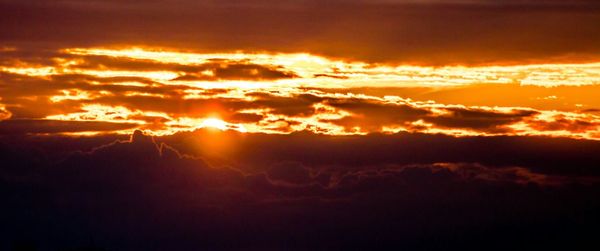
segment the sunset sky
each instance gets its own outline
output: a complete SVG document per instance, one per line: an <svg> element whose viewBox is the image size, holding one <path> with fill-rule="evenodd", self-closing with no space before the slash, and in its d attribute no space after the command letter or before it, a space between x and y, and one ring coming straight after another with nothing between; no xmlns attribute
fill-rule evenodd
<svg viewBox="0 0 600 251"><path fill-rule="evenodd" d="M142 0L0 0L0 194L4 200L0 215L0 250L176 250L229 249L394 249L501 249L559 247L574 249L597 244L600 201L600 2L593 0L276 0Z"/></svg>

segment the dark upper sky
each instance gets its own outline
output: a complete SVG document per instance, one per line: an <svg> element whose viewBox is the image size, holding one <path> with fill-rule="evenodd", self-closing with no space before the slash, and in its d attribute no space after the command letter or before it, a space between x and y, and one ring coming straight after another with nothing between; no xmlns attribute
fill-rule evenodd
<svg viewBox="0 0 600 251"><path fill-rule="evenodd" d="M31 43L35 46L71 46L121 44L142 44L208 51L254 50L260 51L308 52L330 56L377 62L381 61L405 63L432 64L478 64L562 61L589 61L598 56L600 40L600 3L591 0L563 1L546 0L534 1L487 1L483 0L447 1L408 1L310 1L190 1L186 0L124 1L7 1L0 1L0 42L10 44Z"/></svg>

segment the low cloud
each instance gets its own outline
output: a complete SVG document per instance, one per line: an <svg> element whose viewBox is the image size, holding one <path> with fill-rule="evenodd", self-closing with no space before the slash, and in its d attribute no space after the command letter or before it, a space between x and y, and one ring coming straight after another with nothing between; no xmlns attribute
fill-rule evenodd
<svg viewBox="0 0 600 251"><path fill-rule="evenodd" d="M253 164L232 153L224 161L208 156L200 157L185 153L164 143L168 138L154 138L137 131L127 140L120 140L85 151L74 151L61 160L49 156L32 162L28 156L0 155L4 164L0 174L1 194L5 205L2 209L4 241L28 239L44 247L60 248L90 244L77 236L94 236L96 246L110 248L156 247L201 248L284 246L294 239L307 248L326 245L332 247L361 247L376 240L388 247L428 247L439 243L422 244L418 240L425 238L454 242L452 246L463 247L501 239L508 245L517 244L521 238L546 238L549 230L560 235L551 240L562 243L572 238L565 229L576 229L578 243L594 240L583 229L596 224L597 193L598 176L591 173L581 176L560 175L545 171L534 171L526 166L505 165L491 166L474 162L433 162L418 164L403 164L391 158L381 159L380 164L345 165L341 162L327 165L327 157L319 163L311 161L310 152L295 152L297 137L276 143L287 145L287 157L271 151L267 158ZM30 147L48 148L47 154L52 153L52 137L30 140ZM342 159L352 155L344 149L332 149L324 154ZM363 146L360 151L376 160L378 150L359 142L354 142ZM263 135L263 140L247 139L256 149L276 135ZM566 221L548 228L546 224L559 219L575 217L584 221ZM191 138L199 139L202 134L184 140L188 135L172 143L183 147ZM449 234L449 229L463 233L469 240ZM478 235L478 226L485 226L491 234ZM347 144L339 139L318 136L322 140ZM306 157L299 161L294 160L293 154ZM82 144L81 139L72 139L66 141ZM147 243L148 236L154 236L152 244ZM511 148L513 154L520 154L520 150ZM406 145L415 143L393 140ZM166 228L175 236L165 235ZM236 243L230 243L231 237L236 237ZM473 244L472 236L480 236ZM311 235L324 236L316 240ZM19 171L16 166L26 163Z"/></svg>

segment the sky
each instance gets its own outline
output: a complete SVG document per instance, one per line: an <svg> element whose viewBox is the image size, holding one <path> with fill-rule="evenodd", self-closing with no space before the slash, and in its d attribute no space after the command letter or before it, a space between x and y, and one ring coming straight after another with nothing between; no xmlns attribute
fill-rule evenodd
<svg viewBox="0 0 600 251"><path fill-rule="evenodd" d="M308 249L475 249L484 245L489 249L562 247L572 249L592 245L599 220L600 196L600 3L592 0L374 0L193 1L187 0L116 1L112 0L0 0L0 194L5 205L0 212L0 250L89 250Z"/></svg>

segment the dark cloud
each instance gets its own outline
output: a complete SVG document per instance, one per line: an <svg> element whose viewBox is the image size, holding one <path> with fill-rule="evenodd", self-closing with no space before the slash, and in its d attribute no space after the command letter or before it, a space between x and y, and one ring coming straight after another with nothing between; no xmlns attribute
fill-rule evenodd
<svg viewBox="0 0 600 251"><path fill-rule="evenodd" d="M285 161L300 163L310 166L318 165L327 166L343 166L347 168L361 166L379 166L387 164L397 164L404 165L418 163L480 163L486 166L511 166L526 167L536 172L554 175L576 176L599 175L600 171L596 167L600 159L594 152L600 151L600 142L593 140L579 140L563 138L512 136L482 137L456 137L452 136L408 133L337 136L317 135L305 132L299 132L286 135L252 134L244 134L232 132L211 133L201 130L192 133L182 133L171 136L160 137L160 141L174 146L182 152L193 155L212 156L218 159L229 159L232 154L239 163L253 163L253 165L273 164ZM212 139L218 139L222 142L230 142L230 148L216 148Z"/></svg>
<svg viewBox="0 0 600 251"><path fill-rule="evenodd" d="M501 126L506 126L521 121L525 118L539 114L539 112L534 110L515 109L509 112L500 112L494 111L463 108L443 108L444 111L449 113L430 117L425 119L427 121L432 122L441 127L456 128L462 128L480 130L490 132L495 132L510 131L509 129L501 128Z"/></svg>
<svg viewBox="0 0 600 251"><path fill-rule="evenodd" d="M351 113L352 115L333 120L326 120L336 124L341 125L349 129L356 126L371 131L378 131L385 126L401 126L418 130L423 129L410 125L410 123L420 120L434 124L434 128L459 128L491 133L511 132L511 129L502 127L521 121L540 113L534 110L520 109L515 109L511 111L498 111L494 110L464 107L433 107L421 106L408 102L401 103L383 102L378 100L358 99L349 98L347 99L330 99L323 103L331 106Z"/></svg>
<svg viewBox="0 0 600 251"><path fill-rule="evenodd" d="M216 67L213 69L216 78L221 79L261 80L269 80L291 78L298 76L292 72L286 72L282 67L276 68L278 67L269 68L264 66L253 64L229 64L224 67L222 66Z"/></svg>
<svg viewBox="0 0 600 251"><path fill-rule="evenodd" d="M233 123L255 123L260 121L264 119L263 115L248 113L236 113L228 117L228 121L232 122Z"/></svg>
<svg viewBox="0 0 600 251"><path fill-rule="evenodd" d="M346 76L340 76L328 74L314 74L314 77L324 77L331 78L344 79L348 79L348 77Z"/></svg>
<svg viewBox="0 0 600 251"><path fill-rule="evenodd" d="M238 143L254 143L254 149L271 151L264 142L286 145L286 156L274 151L266 157L271 159L250 163L236 155L227 156L229 161L240 161L240 169L229 164L216 164L217 160L186 155L161 142L169 138L151 138L138 131L128 140L117 141L86 151L73 152L65 159L41 158L36 162L28 155L0 155L4 164L0 178L1 193L5 207L1 208L3 246L21 239L37 245L42 249L69 248L91 245L112 249L176 248L180 250L207 248L211 249L284 247L313 248L375 247L380 248L435 248L441 245L446 248L473 248L492 242L503 248L532 244L537 247L592 244L594 236L590 230L597 224L598 194L597 175L590 172L578 178L531 170L525 166L506 165L494 166L465 162L443 163L403 164L389 157L378 164L355 163L359 165L328 164L327 158L315 164L310 155L326 149L322 154L344 159L357 155L347 150L352 149L377 159L378 150L363 142L364 138L306 137L302 139L320 140L319 144L303 144L308 150L296 152L298 138L288 135L288 140L280 140L271 135L255 135ZM32 147L68 146L65 142L77 142L82 148L84 139L65 138L60 142L48 137L24 139L19 142ZM440 141L399 141L391 136L393 141L411 148L420 144L439 145ZM323 140L332 144L349 145L347 140L362 141L346 148L325 148ZM175 145L206 134L190 135L181 134ZM28 168L16 172L7 170L28 162ZM369 138L371 142L395 148L379 138ZM0 153L17 146L0 144ZM570 143L581 147L592 142L574 141ZM300 161L295 161L291 153L306 156ZM565 146L564 153L581 153ZM528 154L510 147L512 154ZM402 153L404 149L397 148L390 152ZM255 165L254 169L247 169L245 165ZM99 143L109 138L97 138ZM543 139L549 143L558 139Z"/></svg>
<svg viewBox="0 0 600 251"><path fill-rule="evenodd" d="M267 174L268 178L275 182L282 182L290 184L300 184L305 185L314 182L312 178L310 173L310 169L297 162L287 162L289 163L282 162L274 165L267 170Z"/></svg>
<svg viewBox="0 0 600 251"><path fill-rule="evenodd" d="M313 106L323 100L325 98L310 94L295 94L292 96L284 96L276 95L279 93L255 92L247 93L247 96L257 99L251 103L261 108L271 109L273 114L279 114L288 116L301 117L313 115L317 112Z"/></svg>
<svg viewBox="0 0 600 251"><path fill-rule="evenodd" d="M382 101L358 99L350 98L352 99L330 99L325 103L331 106L352 113L352 115L339 119L330 121L336 124L341 125L347 128L352 128L357 126L365 129L368 131L378 131L384 126L402 125L405 123L418 120L433 113L425 108L420 108L407 104L386 103Z"/></svg>
<svg viewBox="0 0 600 251"><path fill-rule="evenodd" d="M567 118L563 115L558 115L554 116L553 121L533 120L535 121L530 122L533 128L537 130L552 131L567 130L573 132L583 132L591 130L595 130L600 127L600 124L587 121L580 119L571 119Z"/></svg>

